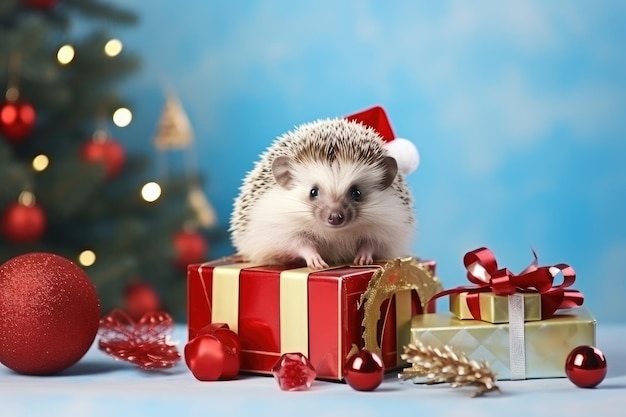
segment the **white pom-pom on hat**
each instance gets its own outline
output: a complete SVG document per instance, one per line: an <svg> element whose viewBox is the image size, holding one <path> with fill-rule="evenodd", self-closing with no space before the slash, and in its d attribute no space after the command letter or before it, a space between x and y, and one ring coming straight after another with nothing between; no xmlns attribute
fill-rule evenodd
<svg viewBox="0 0 626 417"><path fill-rule="evenodd" d="M420 161L420 156L417 147L409 140L402 138L395 138L393 141L385 142L384 146L387 150L390 156L394 158L398 165L399 172L405 175L408 175L415 171L419 165Z"/></svg>
<svg viewBox="0 0 626 417"><path fill-rule="evenodd" d="M388 152L397 162L399 171L406 176L416 170L420 162L420 156L416 146L409 140L402 138L396 138L385 111L381 106L375 106L360 112L345 117L349 120L357 121L376 130L384 141L384 145Z"/></svg>

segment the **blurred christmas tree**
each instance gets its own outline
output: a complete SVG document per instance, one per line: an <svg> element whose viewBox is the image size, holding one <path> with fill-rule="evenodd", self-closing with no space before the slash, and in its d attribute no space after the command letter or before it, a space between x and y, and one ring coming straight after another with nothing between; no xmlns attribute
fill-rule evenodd
<svg viewBox="0 0 626 417"><path fill-rule="evenodd" d="M168 311L178 320L185 320L186 264L209 258L209 242L225 237L223 232L214 230L210 207L201 190L202 178L193 172L171 173L155 182L150 158L145 155L131 155L109 132L110 123L124 127L132 118L131 103L115 91L114 85L139 68L140 59L124 50L120 41L106 33L116 25L134 25L137 21L136 14L100 0L0 0L0 85L7 85L6 95L0 102L0 209L1 213L0 264L19 254L38 251L57 253L82 265L97 287L104 314L115 308L125 308L136 315L158 308ZM184 136L191 132L180 105L174 118L168 121L168 98L155 144L161 154L177 146L159 146L167 135L181 135L180 119ZM190 145L190 139L172 143ZM80 23L80 32L71 22Z"/></svg>

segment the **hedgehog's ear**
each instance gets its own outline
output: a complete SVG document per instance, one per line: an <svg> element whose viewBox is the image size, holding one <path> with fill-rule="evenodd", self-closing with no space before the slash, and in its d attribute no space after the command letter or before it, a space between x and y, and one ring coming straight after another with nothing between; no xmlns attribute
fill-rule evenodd
<svg viewBox="0 0 626 417"><path fill-rule="evenodd" d="M293 184L293 175L291 171L291 161L289 157L285 156L278 156L272 164L272 172L275 179L278 184L282 187L287 188L291 188Z"/></svg>
<svg viewBox="0 0 626 417"><path fill-rule="evenodd" d="M380 184L380 189L383 190L389 187L393 182L398 172L398 166L396 161L393 157L385 156L382 161L383 175L382 180Z"/></svg>

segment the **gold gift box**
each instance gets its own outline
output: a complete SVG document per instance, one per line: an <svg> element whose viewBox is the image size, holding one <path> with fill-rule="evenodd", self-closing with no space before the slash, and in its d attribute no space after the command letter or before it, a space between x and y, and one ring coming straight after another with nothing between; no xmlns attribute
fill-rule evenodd
<svg viewBox="0 0 626 417"><path fill-rule="evenodd" d="M471 360L486 361L497 375L498 380L511 379L509 355L509 323L493 324L478 320L461 320L448 313L418 315L413 317L411 327L411 343L419 341L426 345L437 346L450 345L456 352L464 354ZM595 336L596 320L589 311L581 308L559 310L552 318L538 321L529 321L524 324L525 379L565 377L565 364L567 356L576 347L582 345L595 346Z"/></svg>
<svg viewBox="0 0 626 417"><path fill-rule="evenodd" d="M480 309L480 320L486 321L492 323L509 323L508 308L508 296L501 296L488 292L478 294ZM471 320L475 319L471 313L467 304L467 292L456 294L449 295L449 308L450 312L460 319L467 320ZM541 320L541 296L536 293L523 293L524 303L524 321Z"/></svg>

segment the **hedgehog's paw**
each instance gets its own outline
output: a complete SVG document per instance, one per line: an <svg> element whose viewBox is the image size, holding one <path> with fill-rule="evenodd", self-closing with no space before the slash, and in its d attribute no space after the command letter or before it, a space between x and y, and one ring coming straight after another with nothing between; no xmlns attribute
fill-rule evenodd
<svg viewBox="0 0 626 417"><path fill-rule="evenodd" d="M310 258L305 258L308 267L312 269L321 269L328 268L329 266L322 258L318 253L317 256Z"/></svg>
<svg viewBox="0 0 626 417"><path fill-rule="evenodd" d="M356 257L354 259L353 263L356 265L369 265L373 263L373 251L370 247L366 246L362 246L357 253Z"/></svg>
<svg viewBox="0 0 626 417"><path fill-rule="evenodd" d="M328 268L328 265L317 251L311 247L303 247L300 251L300 256L306 261L307 267L314 269L321 269Z"/></svg>
<svg viewBox="0 0 626 417"><path fill-rule="evenodd" d="M356 265L371 265L373 262L373 258L371 254L363 254L361 255L357 255L354 260L353 263Z"/></svg>

